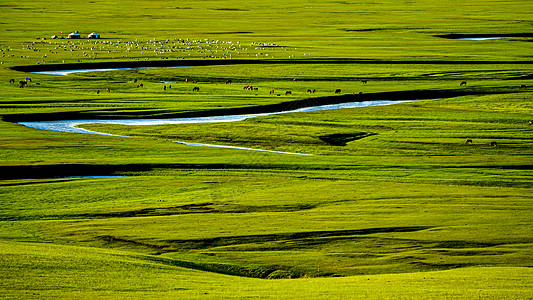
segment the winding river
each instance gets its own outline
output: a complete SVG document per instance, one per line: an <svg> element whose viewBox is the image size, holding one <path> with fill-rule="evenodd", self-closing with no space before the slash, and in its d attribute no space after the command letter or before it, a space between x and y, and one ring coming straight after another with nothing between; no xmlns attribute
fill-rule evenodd
<svg viewBox="0 0 533 300"><path fill-rule="evenodd" d="M139 126L146 125L161 125L195 123L216 123L241 121L252 118L261 117L278 114L295 113L341 109L389 105L404 102L413 101L411 100L398 101L386 100L372 100L374 101L351 102L307 107L291 110L275 112L253 114L233 115L203 117L183 118L157 119L138 119L116 120L109 119L77 120L36 121L24 122L18 122L18 124L31 128L43 130L73 133L93 134L102 135L126 137L107 133L87 130L79 127L85 124L114 124ZM229 146L182 142L178 141L173 142L191 146L212 147L265 152L298 155L308 155L306 154L285 152L257 149Z"/></svg>

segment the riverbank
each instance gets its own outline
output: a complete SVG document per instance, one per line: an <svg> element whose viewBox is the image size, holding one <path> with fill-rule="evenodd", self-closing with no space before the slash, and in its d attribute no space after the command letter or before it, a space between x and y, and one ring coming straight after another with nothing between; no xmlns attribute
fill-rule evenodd
<svg viewBox="0 0 533 300"><path fill-rule="evenodd" d="M188 112L172 112L164 113L158 112L151 115L145 111L141 111L144 118L162 119L175 118L186 118L216 116L256 114L265 113L281 112L289 108L293 110L312 106L336 104L351 102L360 102L382 100L399 101L429 99L448 98L471 95L493 94L504 93L507 91L482 92L456 89L456 90L395 91L389 92L358 94L349 94L321 97L290 101L274 104L233 108L225 108ZM40 113L28 114L17 114L5 115L2 117L4 121L13 122L45 121L62 120L96 119L101 118L106 112L111 113L117 110L113 109L108 109L95 112L89 110L70 112ZM120 117L113 116L113 119L138 119L141 113L131 109L127 114L122 112Z"/></svg>
<svg viewBox="0 0 533 300"><path fill-rule="evenodd" d="M12 70L23 72L38 72L66 70L110 69L159 68L195 66L230 65L249 64L390 64L394 65L399 64L450 64L454 65L477 64L533 64L531 60L502 61L486 60L390 60L368 59L328 58L326 59L285 59L281 60L277 59L204 59L160 60L119 61L93 62L89 63L83 62L72 64L46 64L15 66L9 68Z"/></svg>

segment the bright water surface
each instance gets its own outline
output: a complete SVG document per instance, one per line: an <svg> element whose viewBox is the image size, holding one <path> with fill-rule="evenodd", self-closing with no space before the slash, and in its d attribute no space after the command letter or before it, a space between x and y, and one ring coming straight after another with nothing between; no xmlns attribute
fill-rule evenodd
<svg viewBox="0 0 533 300"><path fill-rule="evenodd" d="M318 111L338 109L366 107L371 106L378 106L394 104L408 101L375 100L377 101L352 102L337 104L315 106L286 111L254 114L205 117L187 118L153 119L104 120L63 120L51 121L17 122L27 127L43 130L76 133L93 134L124 137L124 136L92 131L77 127L84 124L108 124L131 125L139 126L146 125L163 125L174 124L197 123L213 123L241 121L252 118L287 113L292 113ZM301 155L308 155L304 154L257 149L240 147L193 143L175 141L173 142L191 146L213 147L267 152L274 153ZM111 69L89 69L67 70L35 72L35 73L50 75L61 75L65 76L72 73L110 71L128 69L132 68L115 68ZM148 69L152 67L144 67L136 69Z"/></svg>
<svg viewBox="0 0 533 300"><path fill-rule="evenodd" d="M216 116L207 117L185 118L155 119L138 119L116 120L67 120L47 121L17 122L27 127L44 130L76 133L95 134L117 136L117 135L92 131L77 127L84 124L109 124L132 125L138 126L147 125L164 125L175 124L198 123L216 123L241 121L252 118L287 113L293 113L319 111L328 110L388 105L409 101L374 100L374 101L352 102L337 104L315 106L286 111L265 113L238 115Z"/></svg>

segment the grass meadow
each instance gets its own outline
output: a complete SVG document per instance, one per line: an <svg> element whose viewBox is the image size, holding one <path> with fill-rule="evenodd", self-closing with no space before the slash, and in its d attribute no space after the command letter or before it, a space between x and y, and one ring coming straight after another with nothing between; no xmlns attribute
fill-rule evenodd
<svg viewBox="0 0 533 300"><path fill-rule="evenodd" d="M528 299L533 297L533 237L531 199L533 192L533 117L533 2L517 0L427 1L179 1L26 1L3 0L0 6L0 207L0 299L43 298L152 298L473 299ZM278 114L235 122L137 126L110 124L82 124L84 128L121 137L38 130L19 125L16 121L189 117L257 110L274 105L289 110L301 105L320 105L336 99L379 99L403 95L427 95L392 105L300 113ZM186 67L83 72L63 76L15 71L18 66L73 68L114 62L178 62ZM444 34L518 36L512 39L462 40L437 37ZM192 146L176 142L200 143L295 153L289 154ZM101 33L102 39L64 39L72 31ZM31 77L22 89L19 84Z"/></svg>

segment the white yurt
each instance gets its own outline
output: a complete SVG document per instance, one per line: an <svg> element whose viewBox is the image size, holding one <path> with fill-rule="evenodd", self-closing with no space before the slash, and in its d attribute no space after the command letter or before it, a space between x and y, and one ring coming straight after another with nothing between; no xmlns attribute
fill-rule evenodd
<svg viewBox="0 0 533 300"><path fill-rule="evenodd" d="M99 39L100 37L101 36L97 33L94 32L88 35L89 40L90 39Z"/></svg>
<svg viewBox="0 0 533 300"><path fill-rule="evenodd" d="M75 32L69 34L68 37L70 39L80 39L81 37L79 33L77 32L79 31L75 31Z"/></svg>

